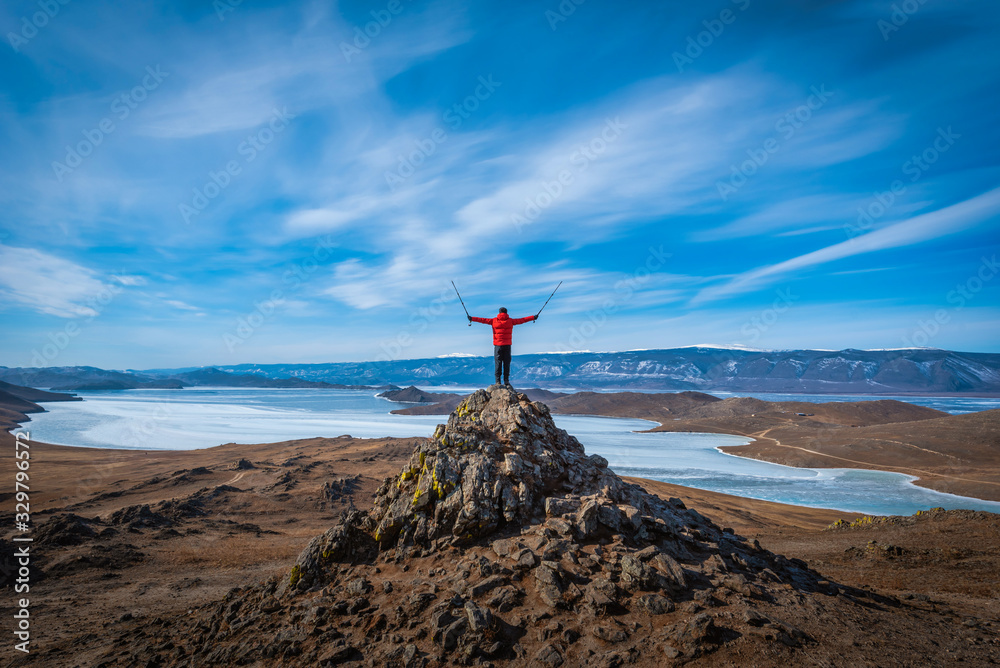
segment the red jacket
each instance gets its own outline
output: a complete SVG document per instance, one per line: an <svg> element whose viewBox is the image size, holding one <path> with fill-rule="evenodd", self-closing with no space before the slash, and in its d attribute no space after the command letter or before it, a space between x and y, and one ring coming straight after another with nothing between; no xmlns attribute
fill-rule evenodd
<svg viewBox="0 0 1000 668"><path fill-rule="evenodd" d="M493 330L493 341L494 345L511 345L512 341L512 330L513 326L535 320L535 316L530 316L522 318L511 318L505 313L499 313L493 318L486 318L470 317L471 320L480 323L491 325Z"/></svg>

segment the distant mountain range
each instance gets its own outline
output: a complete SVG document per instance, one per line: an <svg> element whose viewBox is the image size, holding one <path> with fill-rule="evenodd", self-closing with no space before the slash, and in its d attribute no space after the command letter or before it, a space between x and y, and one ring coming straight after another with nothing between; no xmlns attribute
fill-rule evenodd
<svg viewBox="0 0 1000 668"><path fill-rule="evenodd" d="M930 394L953 393L1000 394L1000 354L959 352L931 349L817 351L813 350L767 351L705 347L617 352L543 353L514 356L511 379L515 386L558 388L726 391L795 393ZM488 357L446 357L410 360L308 364L248 364L202 368L107 371L92 367L0 368L0 380L33 387L83 390L104 383L135 387L223 386L250 387L335 387L392 389L395 385L484 386L493 382L493 360Z"/></svg>
<svg viewBox="0 0 1000 668"><path fill-rule="evenodd" d="M146 388L164 388L171 389L183 387L182 383L139 373L103 370L95 367L85 366L74 366L70 367L38 367L16 368L0 367L0 380L22 386L63 391L86 390L112 390Z"/></svg>
<svg viewBox="0 0 1000 668"><path fill-rule="evenodd" d="M370 389L369 385L348 385L309 380L293 376L283 376L273 377L261 374L231 373L212 367L167 373L161 372L153 373L138 371L115 371L86 366L67 367L19 368L0 367L0 380L28 387L65 391L121 390L132 389L178 389L201 386L228 387L359 389ZM384 384L375 389L395 390L399 388L394 385Z"/></svg>

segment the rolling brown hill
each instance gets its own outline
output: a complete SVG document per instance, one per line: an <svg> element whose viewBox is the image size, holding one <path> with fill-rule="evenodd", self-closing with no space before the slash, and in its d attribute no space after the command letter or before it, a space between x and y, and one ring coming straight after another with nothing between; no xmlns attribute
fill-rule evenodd
<svg viewBox="0 0 1000 668"><path fill-rule="evenodd" d="M1000 501L1000 409L960 415L952 415L909 421L899 421L860 425L825 423L820 426L786 421L776 421L759 432L734 423L712 425L720 430L754 437L756 441L748 445L722 448L727 452L794 466L867 468L900 472L918 477L916 483L939 491L991 500ZM692 429L706 425L692 421L665 425L661 428L675 431L682 427Z"/></svg>
<svg viewBox="0 0 1000 668"><path fill-rule="evenodd" d="M44 412L43 408L35 403L21 398L4 390L0 389L0 407L9 411L16 412L23 414L29 413Z"/></svg>
<svg viewBox="0 0 1000 668"><path fill-rule="evenodd" d="M580 392L563 396L547 402L553 412L565 414L591 414L621 417L630 417L660 421L687 414L698 409L705 409L723 402L714 396L698 392L685 391L677 393L646 393L626 392L608 393Z"/></svg>
<svg viewBox="0 0 1000 668"><path fill-rule="evenodd" d="M27 414L44 412L46 410L36 402L63 401L77 401L82 400L74 395L51 392L16 385L0 381L0 431L5 432L18 428L20 424L31 421Z"/></svg>

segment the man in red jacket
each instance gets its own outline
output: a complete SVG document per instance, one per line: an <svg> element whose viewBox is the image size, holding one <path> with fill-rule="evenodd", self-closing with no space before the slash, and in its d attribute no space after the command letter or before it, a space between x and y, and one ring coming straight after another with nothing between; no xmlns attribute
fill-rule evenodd
<svg viewBox="0 0 1000 668"><path fill-rule="evenodd" d="M496 384L500 384L502 374L504 385L510 385L509 378L511 355L512 330L515 325L537 320L537 315L520 318L509 318L506 307L501 307L498 314L493 318L481 318L468 316L470 321L491 325L493 330L494 355L495 359L495 374Z"/></svg>

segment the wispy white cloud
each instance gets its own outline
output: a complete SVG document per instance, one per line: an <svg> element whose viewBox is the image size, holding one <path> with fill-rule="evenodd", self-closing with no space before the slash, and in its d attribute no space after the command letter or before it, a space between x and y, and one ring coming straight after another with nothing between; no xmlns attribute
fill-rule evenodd
<svg viewBox="0 0 1000 668"><path fill-rule="evenodd" d="M165 299L164 302L169 305L181 310L192 311L201 311L198 307L193 306L182 301L173 299Z"/></svg>
<svg viewBox="0 0 1000 668"><path fill-rule="evenodd" d="M377 202L370 200L352 202L342 209L323 208L315 209L305 209L294 212L287 217L284 228L293 235L310 235L337 230L359 220L376 208Z"/></svg>
<svg viewBox="0 0 1000 668"><path fill-rule="evenodd" d="M142 125L137 133L160 138L189 138L212 133L255 128L269 119L274 108L281 105L275 87L284 78L298 73L293 67L282 65L262 65L248 70L228 71L171 95L168 90L160 93L167 98L162 104L156 104L144 115Z"/></svg>
<svg viewBox="0 0 1000 668"><path fill-rule="evenodd" d="M484 253L483 249L542 240L578 244L624 235L658 217L721 211L715 182L730 160L758 141L758 128L770 129L779 113L803 96L785 83L743 66L689 83L668 78L648 80L584 107L513 128L501 127L454 132L393 192L383 178L442 122L435 115L388 116L386 104L369 104L363 128L367 150L355 153L338 147L324 158L323 179L301 181L294 187L313 189L315 206L300 208L285 216L283 231L294 237L334 230L341 232L341 247L362 250L359 256L337 265L323 294L358 309L380 308L429 298L446 278L470 274L468 263L474 259L476 272L503 273L506 254ZM832 194L802 197L746 217L720 229L725 238L756 234L764 227L778 233L803 223L802 213L825 230L851 204L851 197ZM791 161L796 171L812 159L817 167L859 155L854 149L834 158L821 147L836 145L848 128L875 128L863 144L875 151L893 131L878 131L878 111L869 105L863 109L870 118L861 123L857 104L823 122L824 133L802 134L806 157ZM672 303L682 298L679 285L645 291L643 304ZM595 292L609 279L606 271L586 272ZM543 202L537 219L524 221L527 202ZM570 172L571 183L558 186L560 172ZM736 125L730 121L736 114L749 121Z"/></svg>
<svg viewBox="0 0 1000 668"><path fill-rule="evenodd" d="M905 117L901 114L883 110L887 100L867 100L860 102L850 102L838 100L844 93L835 91L830 99L807 120L801 123L801 128L785 142L781 131L775 135L782 142L774 160L779 168L820 168L842 163L875 153L883 149L900 136Z"/></svg>
<svg viewBox="0 0 1000 668"><path fill-rule="evenodd" d="M430 300L441 297L450 298L451 280L458 275L469 287L500 278L495 268L482 267L471 270L453 261L427 262L419 256L404 250L383 261L364 262L358 259L352 259L342 262L335 267L330 287L323 289L322 294L355 308L362 310L418 304L421 299Z"/></svg>
<svg viewBox="0 0 1000 668"><path fill-rule="evenodd" d="M756 289L783 278L791 273L852 256L911 245L959 232L994 218L1000 213L1000 187L962 202L911 218L834 245L776 264L759 268L739 275L720 285L708 287L702 290L690 302L695 305Z"/></svg>
<svg viewBox="0 0 1000 668"><path fill-rule="evenodd" d="M896 269L896 267L887 266L883 267L871 267L860 269L847 270L834 272L831 272L830 275L852 275L875 272L888 271Z"/></svg>
<svg viewBox="0 0 1000 668"><path fill-rule="evenodd" d="M852 209L854 198L849 195L817 194L798 197L767 204L760 210L717 227L692 231L690 236L693 241L718 241L735 239L765 234L771 234L806 225L820 222L841 221Z"/></svg>
<svg viewBox="0 0 1000 668"><path fill-rule="evenodd" d="M32 248L20 248L0 245L0 301L13 302L39 312L65 318L97 315L98 311L94 307L96 300L109 289L96 272L72 262Z"/></svg>
<svg viewBox="0 0 1000 668"><path fill-rule="evenodd" d="M626 209L633 219L673 212L707 199L706 178L728 149L707 128L706 118L725 115L738 100L761 90L762 83L752 77L722 76L698 84L677 86L666 79L648 82L633 90L547 126L562 128L552 135L546 126L538 135L524 137L512 168L495 189L463 206L455 216L465 225L484 233L515 231L515 216L528 222L522 227L530 236L532 232L566 237L571 232L556 223L569 218L584 226L617 220ZM560 173L569 174L569 183L558 184ZM571 231L580 234L580 226Z"/></svg>
<svg viewBox="0 0 1000 668"><path fill-rule="evenodd" d="M363 223L352 231L379 257L360 257L338 266L328 294L358 308L376 308L407 294L419 300L427 286L411 276L416 267L424 275L442 268L468 271L463 264L473 257L479 270L508 261L482 252L486 248L543 239L576 244L621 235L656 218L676 214L698 214L722 210L715 183L728 161L758 140L754 128L770 128L775 117L802 94L747 66L689 83L666 78L647 81L586 107L520 127L452 134L396 192L388 192L381 174L396 167L396 156L412 150L415 140L426 137L440 120L429 116L400 119L396 129L382 123L367 126L382 136L349 173L338 172L340 190L321 208L303 209L288 215L284 229L296 236ZM746 217L719 230L727 238L760 233L762 226L777 232L802 224L803 215L828 229L852 202L851 196L828 195L806 196ZM894 130L878 130L876 109L864 106L868 119L861 123L857 104L821 123L824 131L802 136L806 156L792 161L796 170L813 160L815 168L858 156L860 149L830 157L844 133L862 127L867 151L877 150ZM648 291L668 303L677 300L677 291ZM525 220L529 202L541 203L536 220ZM380 290L366 277L376 277L394 287ZM559 173L570 173L571 183L558 185ZM756 122L730 123L735 114ZM393 276L409 276L394 284Z"/></svg>
<svg viewBox="0 0 1000 668"><path fill-rule="evenodd" d="M145 277L133 275L115 274L112 278L120 284L128 286L139 286L146 285L148 281Z"/></svg>

